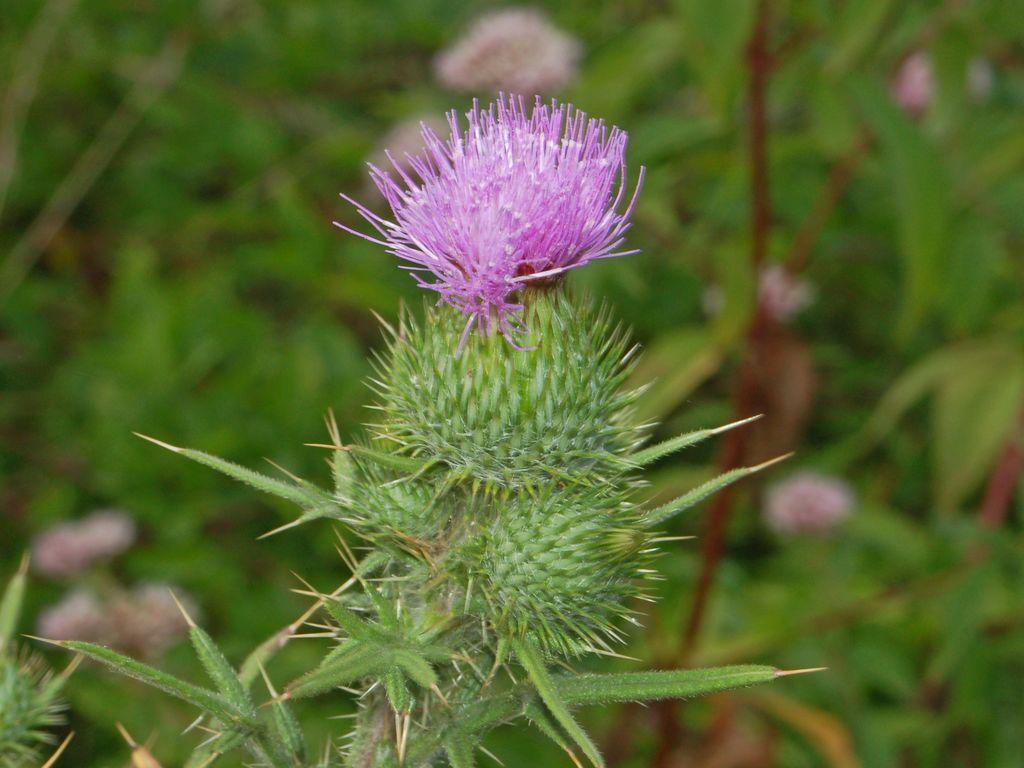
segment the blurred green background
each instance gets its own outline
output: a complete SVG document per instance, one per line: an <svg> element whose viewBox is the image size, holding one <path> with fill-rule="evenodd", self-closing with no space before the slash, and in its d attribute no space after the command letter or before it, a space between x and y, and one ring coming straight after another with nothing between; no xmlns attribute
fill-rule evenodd
<svg viewBox="0 0 1024 768"><path fill-rule="evenodd" d="M1024 4L1019 0L608 0L534 3L582 46L580 75L556 95L630 131L630 165L649 171L629 240L642 254L593 265L571 277L576 288L607 298L647 351L637 379L655 381L643 405L663 436L731 419L738 380L750 376L764 420L745 442L746 464L794 449L797 456L739 489L692 660L830 668L821 674L668 709L609 708L584 713L615 765L626 766L1020 766L1024 756L1024 516L1020 464L1024 399ZM322 451L324 413L333 408L345 437L366 418L368 355L381 344L377 319L423 301L413 283L381 249L331 227L331 219L359 220L337 192L380 205L364 172L392 125L468 107L472 94L448 92L432 76L432 60L491 4L454 0L89 0L5 0L0 9L0 576L7 576L39 530L107 505L125 509L140 523L141 542L112 566L120 582L171 581L195 597L206 625L235 661L306 606L293 571L325 590L346 577L326 524L255 541L294 513L132 436L133 430L258 466L265 457L310 479L327 480ZM180 734L193 715L161 695L85 667L68 688L75 739L61 766L124 766L129 756L113 725L120 721L168 765L178 765L199 737ZM755 319L757 272L752 260L752 70L766 77L767 183L760 188L766 260L786 265L813 289L815 301L764 339L746 333ZM859 499L849 519L830 536L776 536L759 514L765 487L804 467L841 477ZM646 627L608 668L678 663L703 544L669 544L659 604L641 609ZM497 733L490 748L510 767L570 765L565 755L518 728ZM652 490L667 495L707 478L721 457L713 447L659 465ZM350 705L342 695L301 709L315 748L344 729ZM900 72L915 54L931 62L925 103L900 106ZM23 631L65 592L64 584L34 576ZM312 664L322 649L309 639L291 646L272 672L280 680ZM198 680L188 651L178 646L159 663ZM706 506L671 532L704 535ZM759 29L770 61L748 55ZM702 309L714 285L719 310Z"/></svg>

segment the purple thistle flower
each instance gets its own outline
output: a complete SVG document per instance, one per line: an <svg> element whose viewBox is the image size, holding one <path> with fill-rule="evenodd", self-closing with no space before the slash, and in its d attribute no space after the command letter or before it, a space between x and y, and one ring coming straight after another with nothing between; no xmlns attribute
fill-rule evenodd
<svg viewBox="0 0 1024 768"><path fill-rule="evenodd" d="M514 332L521 327L516 315L523 307L516 297L525 284L551 279L594 260L632 254L637 250L620 250L645 172L642 167L630 202L620 211L626 192L626 133L567 105L537 101L529 114L522 97L503 96L483 110L475 100L463 134L456 111L449 114L450 136L446 142L424 124L425 154L400 162L388 155L402 185L387 171L371 164L371 176L393 211L394 222L378 216L363 205L342 194L379 233L380 238L361 233L335 221L336 226L382 246L404 262L421 287L438 292L440 302L454 307L467 317L460 350L474 325L484 334L499 330L515 347Z"/></svg>

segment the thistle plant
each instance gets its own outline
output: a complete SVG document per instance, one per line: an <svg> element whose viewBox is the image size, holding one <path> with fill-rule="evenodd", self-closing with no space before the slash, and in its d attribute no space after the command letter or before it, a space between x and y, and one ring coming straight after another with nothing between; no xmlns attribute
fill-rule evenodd
<svg viewBox="0 0 1024 768"><path fill-rule="evenodd" d="M196 450L155 443L297 505L302 512L281 530L334 523L351 578L327 594L308 587L314 603L303 616L258 647L236 670L206 633L191 621L191 639L211 685L184 682L101 646L71 640L59 643L192 704L202 712L211 735L188 764L205 767L230 750L243 749L258 766L344 765L353 768L472 767L490 729L523 718L578 760L603 765L598 749L574 716L580 706L694 696L773 680L786 673L763 665L609 674L573 671L573 665L593 655L611 655L634 624L636 600L652 598L653 559L667 521L760 466L734 470L658 507L642 504L643 470L654 462L748 421L692 432L649 446L650 426L639 422L632 409L643 390L628 386L638 352L607 308L569 290L564 274L591 261L628 254L623 242L639 186L628 190L625 134L566 106L504 97L486 109L474 104L464 131L453 113L447 140L424 125L425 155L394 161L396 177L376 166L370 172L393 211L390 219L354 203L376 234L338 224L385 247L439 300L418 319L406 311L390 326L372 378L376 417L363 434L344 443L332 419L328 419L330 488L293 477L273 478ZM293 700L341 696L356 691L359 711L345 745L308 758ZM307 621L329 636L320 665L278 688L271 682L269 662ZM257 678L264 678L266 694L252 690Z"/></svg>
<svg viewBox="0 0 1024 768"><path fill-rule="evenodd" d="M0 600L0 768L28 768L39 765L42 750L56 741L50 728L63 724L64 705L59 696L61 689L74 667L75 662L62 675L53 675L39 655L14 641L14 635L27 582L28 560L26 556L15 576L8 583ZM50 766L56 758L56 754L45 763Z"/></svg>

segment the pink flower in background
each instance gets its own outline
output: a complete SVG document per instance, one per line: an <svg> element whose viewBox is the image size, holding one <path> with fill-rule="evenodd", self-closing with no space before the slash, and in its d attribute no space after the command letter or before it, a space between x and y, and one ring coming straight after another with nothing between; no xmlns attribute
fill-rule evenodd
<svg viewBox="0 0 1024 768"><path fill-rule="evenodd" d="M96 511L81 521L58 524L39 535L34 542L32 562L39 573L51 576L69 576L82 572L98 559L116 556L131 547L136 537L136 527L134 521L126 514L118 510L109 509Z"/></svg>
<svg viewBox="0 0 1024 768"><path fill-rule="evenodd" d="M787 322L813 301L814 293L809 283L792 276L782 265L770 265L761 270L758 289L759 301L769 315L779 322Z"/></svg>
<svg viewBox="0 0 1024 768"><path fill-rule="evenodd" d="M85 590L75 590L69 593L58 603L42 612L37 623L37 632L44 638L57 640L81 640L103 644L138 658L155 658L188 632L188 624L175 602L168 585L150 583L125 591L119 590L104 603ZM175 588L174 591L185 610L194 618L198 615L194 601L186 594Z"/></svg>
<svg viewBox="0 0 1024 768"><path fill-rule="evenodd" d="M855 502L854 494L845 482L837 478L813 472L800 472L770 488L766 495L763 511L764 520L769 527L781 534L823 534L832 530L850 514Z"/></svg>
<svg viewBox="0 0 1024 768"><path fill-rule="evenodd" d="M371 176L394 212L394 221L385 219L342 194L379 233L379 238L366 235L335 221L336 226L382 246L403 261L421 286L440 294L440 302L452 306L468 318L459 348L475 325L483 334L500 330L514 345L515 315L522 307L516 295L528 282L552 279L590 261L635 253L621 248L644 173L642 168L630 202L626 203L625 133L564 104L545 104L538 98L530 111L521 97L503 97L485 109L475 102L464 134L455 111L449 115L451 136L445 141L426 126L422 132L427 149L423 156L410 159L411 173L394 163L401 184L381 168L371 165Z"/></svg>
<svg viewBox="0 0 1024 768"><path fill-rule="evenodd" d="M92 594L83 590L76 590L69 593L59 602L41 613L37 623L37 633L44 638L56 640L80 640L92 642L100 642L106 638L106 618L102 607Z"/></svg>
<svg viewBox="0 0 1024 768"><path fill-rule="evenodd" d="M440 82L447 87L470 92L505 91L531 95L552 93L564 87L577 76L581 48L578 42L553 26L543 14L533 9L511 8L481 16L454 45L440 54L435 62L435 71Z"/></svg>
<svg viewBox="0 0 1024 768"><path fill-rule="evenodd" d="M197 609L193 599L179 589L165 584L152 583L142 585L113 599L106 608L111 635L110 644L131 655L141 658L155 658L188 633L188 624L172 595L172 590L180 603L194 620L197 616Z"/></svg>
<svg viewBox="0 0 1024 768"><path fill-rule="evenodd" d="M116 509L103 509L92 513L80 523L80 531L95 559L114 557L129 549L136 541L137 531L135 521L124 512Z"/></svg>
<svg viewBox="0 0 1024 768"><path fill-rule="evenodd" d="M787 323L814 300L814 290L810 283L793 276L782 265L769 265L760 271L758 286L758 300L767 314L779 323ZM707 315L714 316L720 313L724 306L725 298L721 287L712 285L706 288L702 296L702 307Z"/></svg>
<svg viewBox="0 0 1024 768"><path fill-rule="evenodd" d="M934 94L934 80L933 65L928 54L918 51L905 58L898 68L890 84L890 94L894 102L913 117L921 117L930 105Z"/></svg>
<svg viewBox="0 0 1024 768"><path fill-rule="evenodd" d="M75 523L63 523L52 527L39 535L33 543L32 552L32 563L35 570L49 576L62 576L73 575L84 570L92 563L94 558L88 540L80 534L80 526Z"/></svg>

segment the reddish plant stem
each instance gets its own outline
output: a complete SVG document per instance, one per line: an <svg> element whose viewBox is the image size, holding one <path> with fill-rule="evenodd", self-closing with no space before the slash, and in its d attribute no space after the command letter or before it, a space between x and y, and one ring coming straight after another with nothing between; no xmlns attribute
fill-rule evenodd
<svg viewBox="0 0 1024 768"><path fill-rule="evenodd" d="M749 75L748 93L749 113L750 193L751 265L753 274L758 274L766 259L771 225L771 208L769 191L767 89L773 59L768 48L769 0L760 0L755 25L746 48L746 59ZM683 640L673 666L684 666L695 646L716 572L723 553L734 493L730 487L716 495L709 510L707 527L703 540L700 571ZM772 321L759 303L747 334L745 357L741 365L733 395L732 412L738 419L752 414L760 392L756 372L757 353L765 334L771 331ZM669 768L681 734L675 701L667 700L658 704L654 712L658 725L657 745L652 764L653 768ZM734 430L726 436L717 462L719 471L724 472L741 466L747 443L747 430Z"/></svg>
<svg viewBox="0 0 1024 768"><path fill-rule="evenodd" d="M1024 469L1024 410L1019 417L1017 430L1008 440L991 476L978 514L978 520L983 526L994 529L1000 527L1006 518L1013 495Z"/></svg>
<svg viewBox="0 0 1024 768"><path fill-rule="evenodd" d="M754 275L758 273L766 258L771 222L768 158L768 124L766 96L772 62L767 45L769 12L767 0L759 2L757 22L747 48L747 62L749 70L749 131L751 215L751 264ZM685 664L695 645L705 612L708 597L724 548L724 542L734 496L731 488L727 488L715 496L709 509L707 528L704 536L699 576L677 663ZM759 303L747 335L745 357L741 365L732 400L732 413L736 419L754 415L760 392L757 377L758 352L766 335L771 333L772 320ZM749 431L735 430L726 435L718 463L719 472L726 472L741 466L746 449Z"/></svg>
<svg viewBox="0 0 1024 768"><path fill-rule="evenodd" d="M810 211L800 226L785 261L786 268L792 273L800 272L807 263L811 253L831 215L855 174L861 161L871 147L873 137L863 128L857 135L849 149L836 163L831 170Z"/></svg>

